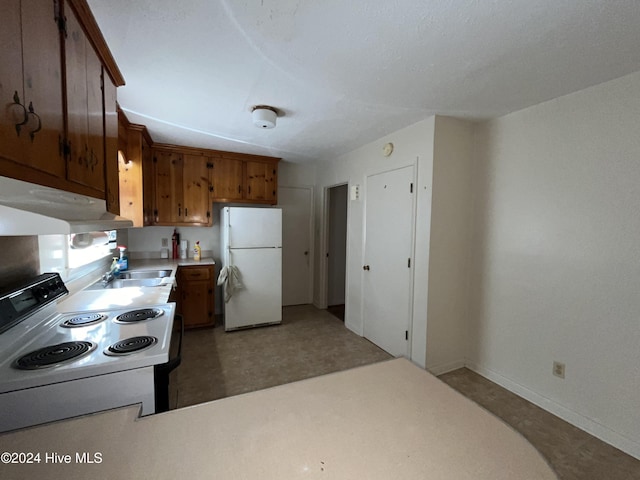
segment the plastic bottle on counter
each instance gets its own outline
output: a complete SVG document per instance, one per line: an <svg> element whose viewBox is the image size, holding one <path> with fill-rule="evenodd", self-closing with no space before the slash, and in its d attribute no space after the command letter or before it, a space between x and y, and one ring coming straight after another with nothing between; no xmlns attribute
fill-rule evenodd
<svg viewBox="0 0 640 480"><path fill-rule="evenodd" d="M179 236L176 229L175 228L172 237L172 259L178 259L179 257Z"/></svg>
<svg viewBox="0 0 640 480"><path fill-rule="evenodd" d="M201 259L201 248L199 244L199 242L198 240L195 244L194 249L194 255L193 259L196 261L200 261Z"/></svg>
<svg viewBox="0 0 640 480"><path fill-rule="evenodd" d="M117 247L120 251L120 256L118 260L117 259L118 270L119 272L124 271L128 269L128 257L126 253L126 251L127 247L123 245L120 245Z"/></svg>

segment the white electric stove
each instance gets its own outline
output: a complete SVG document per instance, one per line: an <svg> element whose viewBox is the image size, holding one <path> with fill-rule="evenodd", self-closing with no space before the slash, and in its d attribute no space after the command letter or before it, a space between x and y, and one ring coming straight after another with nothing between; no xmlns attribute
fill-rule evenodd
<svg viewBox="0 0 640 480"><path fill-rule="evenodd" d="M0 296L0 398L0 428L2 432L127 405L141 404L141 414L146 415L168 409L168 373L180 363L180 356L170 359L170 350L175 308L173 303L148 306L139 309L125 308L109 310L57 313L55 300L69 293L57 274L44 274Z"/></svg>

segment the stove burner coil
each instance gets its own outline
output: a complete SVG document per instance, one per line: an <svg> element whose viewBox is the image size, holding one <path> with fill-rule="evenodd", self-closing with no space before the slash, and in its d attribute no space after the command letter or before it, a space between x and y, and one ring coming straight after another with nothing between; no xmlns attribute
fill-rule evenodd
<svg viewBox="0 0 640 480"><path fill-rule="evenodd" d="M158 308L148 308L146 309L142 309L130 311L117 316L115 321L119 323L132 323L157 318L164 314L163 310Z"/></svg>
<svg viewBox="0 0 640 480"><path fill-rule="evenodd" d="M33 370L41 368L53 367L85 355L94 350L97 345L91 342L85 341L71 341L53 345L47 346L29 353L17 359L13 364L14 368L26 370Z"/></svg>
<svg viewBox="0 0 640 480"><path fill-rule="evenodd" d="M127 355L141 351L154 345L157 343L157 338L152 336L137 336L118 341L106 348L103 352L104 354L112 356Z"/></svg>
<svg viewBox="0 0 640 480"><path fill-rule="evenodd" d="M107 315L96 313L98 314L82 314L68 319L61 324L62 327L70 328L87 326L98 323L106 319Z"/></svg>

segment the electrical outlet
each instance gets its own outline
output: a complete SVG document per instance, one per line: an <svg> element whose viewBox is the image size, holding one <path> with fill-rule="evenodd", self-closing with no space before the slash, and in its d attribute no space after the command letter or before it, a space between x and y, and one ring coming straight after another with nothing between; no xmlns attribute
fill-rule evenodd
<svg viewBox="0 0 640 480"><path fill-rule="evenodd" d="M564 379L565 377L565 364L560 362L554 361L553 364L553 371L552 371L554 376Z"/></svg>
<svg viewBox="0 0 640 480"><path fill-rule="evenodd" d="M168 238L162 238L161 243L162 241L162 247L168 247Z"/></svg>

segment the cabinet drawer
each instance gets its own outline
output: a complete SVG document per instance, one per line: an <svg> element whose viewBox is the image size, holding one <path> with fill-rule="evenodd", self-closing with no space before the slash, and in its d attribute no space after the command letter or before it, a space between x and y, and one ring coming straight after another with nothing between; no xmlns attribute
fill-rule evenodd
<svg viewBox="0 0 640 480"><path fill-rule="evenodd" d="M210 268L206 267L181 267L180 272L181 278L186 281L197 280L207 280L211 278Z"/></svg>

